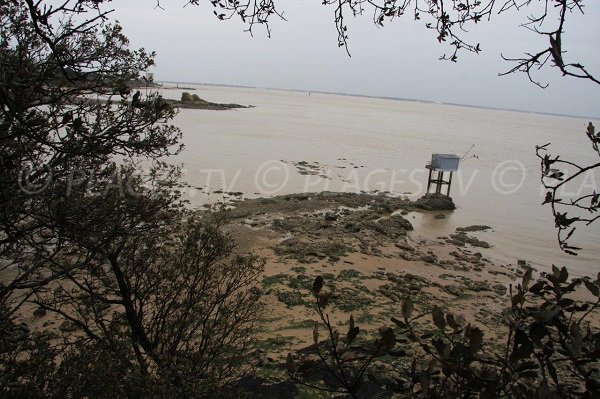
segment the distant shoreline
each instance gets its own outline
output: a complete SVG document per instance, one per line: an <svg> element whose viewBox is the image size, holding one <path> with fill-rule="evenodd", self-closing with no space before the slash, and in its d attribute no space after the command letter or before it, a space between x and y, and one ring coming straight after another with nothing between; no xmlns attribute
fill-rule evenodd
<svg viewBox="0 0 600 399"><path fill-rule="evenodd" d="M265 87L226 84L222 84L195 82L181 82L164 80L158 82L173 84L185 84L218 87L253 89L294 92L301 93L311 93L329 95L336 95L340 96L399 101L427 104L432 104L454 106L479 109L497 111L502 111L515 112L524 114L548 116L564 117L587 120L600 120L600 116L583 116L536 111L531 111L508 108L482 106L478 105L464 104L448 102L440 102L429 100L384 96L377 96L361 94L336 92L331 92L315 90L308 90ZM191 89L181 87L178 89Z"/></svg>

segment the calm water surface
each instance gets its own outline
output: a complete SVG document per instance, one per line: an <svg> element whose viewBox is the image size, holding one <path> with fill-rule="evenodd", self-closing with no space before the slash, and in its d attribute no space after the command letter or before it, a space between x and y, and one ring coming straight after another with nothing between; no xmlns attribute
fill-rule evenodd
<svg viewBox="0 0 600 399"><path fill-rule="evenodd" d="M183 130L185 150L172 161L185 164L185 180L196 187L186 194L194 206L225 198L218 190L243 192L246 198L299 192L379 190L416 197L424 194L427 176L424 166L433 153L453 153L461 156L474 145L470 155L460 165L459 173L454 176L451 195L459 208L444 220L433 219L433 215L416 216L413 221L419 234L443 235L453 232L456 227L474 224L488 224L495 230L478 235L495 246L488 252L492 258L512 263L524 258L540 269L547 269L553 264L569 266L575 274L594 274L599 271L600 247L600 223L588 228L581 227L574 243L585 248L577 257L567 256L557 249L556 235L550 209L540 205L544 196L539 180L539 162L535 155L535 146L551 142L553 151L566 159L588 162L597 161L584 134L588 120L572 118L414 102L297 92L206 86L193 86L200 97L212 102L250 104L256 108L225 111L182 110L174 122ZM326 177L299 174L293 162L318 163L318 173ZM600 176L588 176L574 191L599 186ZM162 90L165 97L179 99L183 90Z"/></svg>

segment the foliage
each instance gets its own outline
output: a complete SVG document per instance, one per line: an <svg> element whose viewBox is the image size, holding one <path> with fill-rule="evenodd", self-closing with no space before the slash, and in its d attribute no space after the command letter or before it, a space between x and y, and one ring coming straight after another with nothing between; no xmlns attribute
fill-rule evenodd
<svg viewBox="0 0 600 399"><path fill-rule="evenodd" d="M174 110L164 104L157 95L150 95L143 100L140 91L132 95L127 83L154 62L151 55L142 50L132 51L127 48L128 42L118 25L110 25L105 20L107 14L99 10L97 2L84 1L78 2L69 1L56 7L15 0L0 2L0 61L3 67L0 79L0 162L3 171L0 181L0 195L2 199L0 257L8 261L1 266L3 274L11 276L0 289L0 300L10 301L15 291L43 286L55 277L47 271L41 262L32 263L31 254L40 251L50 260L54 254L53 233L58 222L51 207L59 202L65 210L78 200L70 195L73 188L95 180L97 175L101 181L115 172L110 158L117 156L128 158L142 156L155 158L175 152L180 133L178 129L164 123L174 116ZM93 100L99 96L106 101Z"/></svg>
<svg viewBox="0 0 600 399"><path fill-rule="evenodd" d="M338 36L338 46L348 50L349 33L347 16L356 17L366 14L372 15L373 21L379 27L396 20L402 20L411 17L416 21L422 21L426 28L434 33L438 42L448 44L451 49L450 54L445 54L440 58L456 62L460 51L479 53L481 49L481 44L470 40L467 31L474 25L490 21L499 14L515 12L524 14L522 26L543 37L547 47L534 50L527 49L522 57L512 58L504 57L508 61L514 63L513 67L502 75L520 71L526 73L531 82L541 87L547 87L532 75L537 70L543 67L550 61L563 75L585 79L600 85L599 80L580 62L567 60L564 39L568 18L574 13L584 13L585 0L550 0L532 1L494 0L472 1L441 0L323 0L321 4L332 9ZM215 16L222 21L238 16L247 25L250 33L256 24L265 26L270 36L269 23L273 17L284 19L283 12L278 9L279 3L274 0L254 0L246 2L223 2L211 0ZM199 5L200 0L188 0L188 4Z"/></svg>
<svg viewBox="0 0 600 399"><path fill-rule="evenodd" d="M499 335L505 339L499 347L486 340L483 331L478 327L466 323L463 317L435 307L430 311L415 315L415 307L409 297L401 302L400 318L391 317L395 327L384 326L379 329L380 337L362 357L351 352L350 345L361 331L351 317L346 339L340 338L340 333L330 325L328 316L322 313L329 298L321 291L324 283L321 277L316 278L313 290L317 299L316 311L328 328L326 346L329 356L321 355L317 325L314 334L315 347L322 365L339 382L339 386L353 397L360 397L361 380L374 357L381 356L382 349L394 357L399 352L395 350L398 343L404 344L402 353L409 352L409 359L403 372L408 383L399 385L398 392L420 397L486 397L593 398L600 389L600 330L591 322L600 304L600 274L596 280L585 278L570 279L566 268L553 267L553 272L545 274L531 286L532 269L526 273L521 284L511 291L511 308L506 310L505 330ZM291 353L288 357L288 374L303 383ZM594 299L593 303L574 299L573 293L578 289L585 289ZM416 321L430 315L433 325L429 328L423 328Z"/></svg>
<svg viewBox="0 0 600 399"><path fill-rule="evenodd" d="M596 215L600 207L600 195L594 189L589 192L581 192L581 189L575 191L574 197L568 195L574 185L583 179L590 178L594 179L594 170L600 169L600 161L594 164L582 165L576 162L562 159L558 156L553 156L546 152L550 143L536 147L536 154L541 162L541 183L547 191L543 204L549 204L552 210L557 230L557 238L561 249L570 255L576 255L581 248L570 245L568 241L575 231L577 226L582 224L589 225L595 222L600 216ZM586 134L591 143L594 153L600 157L600 150L598 146L600 142L600 134L595 132L595 126L590 122L587 128ZM576 212L575 216L567 213L571 211Z"/></svg>
<svg viewBox="0 0 600 399"><path fill-rule="evenodd" d="M10 317L6 308L0 303L0 395L4 398L19 398L24 397L37 398L44 397L44 386L54 375L54 359L57 353L50 347L48 337L40 334L32 334L26 325L19 325Z"/></svg>
<svg viewBox="0 0 600 399"><path fill-rule="evenodd" d="M360 387L364 374L368 366L374 358L376 354L371 354L358 369L352 366L360 358L351 348L360 331L359 327L355 325L354 318L350 315L348 331L345 337L341 337L338 331L333 327L328 314L324 313L324 309L327 305L331 296L331 292L322 291L324 284L323 278L319 276L314 282L312 290L315 301L315 308L322 322L326 328L327 339L323 344L319 340L319 322L314 322L313 335L313 341L316 352L324 368L333 378L337 386L333 388L325 388L309 384L302 379L291 353L288 355L286 367L289 374L294 380L304 385L321 390L337 393L348 393L354 398ZM389 340L376 343L375 353L391 344Z"/></svg>
<svg viewBox="0 0 600 399"><path fill-rule="evenodd" d="M153 64L153 55L143 50L131 50L119 25L109 23L101 1L71 0L51 4L26 0L0 0L0 143L0 193L2 208L0 215L0 383L2 397L201 397L240 375L250 345L258 308L254 287L263 264L254 256L234 256L231 238L220 230L220 217L202 219L185 208L178 191L180 170L163 162L159 158L179 151L180 131L168 123L176 112L157 95L131 91L141 73ZM40 326L42 321L56 321L60 328ZM32 322L32 309L43 319Z"/></svg>

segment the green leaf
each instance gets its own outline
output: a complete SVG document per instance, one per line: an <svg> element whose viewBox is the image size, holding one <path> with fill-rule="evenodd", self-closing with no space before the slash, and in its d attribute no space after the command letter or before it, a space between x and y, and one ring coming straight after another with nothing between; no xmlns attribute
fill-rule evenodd
<svg viewBox="0 0 600 399"><path fill-rule="evenodd" d="M381 347L382 350L387 351L391 350L395 345L396 341L395 335L393 331L390 327L383 326L379 328L379 332L381 337L380 343Z"/></svg>
<svg viewBox="0 0 600 399"><path fill-rule="evenodd" d="M543 324L538 322L533 322L535 323L532 323L529 329L529 336L531 340L535 343L539 345L541 344L541 340L548 334L548 330L547 329Z"/></svg>
<svg viewBox="0 0 600 399"><path fill-rule="evenodd" d="M529 289L529 293L530 292L534 294L538 294L547 287L547 283L544 281L540 281L536 283Z"/></svg>
<svg viewBox="0 0 600 399"><path fill-rule="evenodd" d="M396 324L399 327L403 329L406 329L408 327L406 323L392 316L390 320Z"/></svg>
<svg viewBox="0 0 600 399"><path fill-rule="evenodd" d="M349 329L347 335L347 344L349 345L352 343L359 333L360 330L358 326L354 326Z"/></svg>
<svg viewBox="0 0 600 399"><path fill-rule="evenodd" d="M441 309L438 306L434 307L432 311L432 315L433 321L437 328L442 330L444 329L446 324L445 321L444 315Z"/></svg>
<svg viewBox="0 0 600 399"><path fill-rule="evenodd" d="M437 338L437 339L432 340L432 343L436 349L441 358L447 358L450 352L449 349L448 345L441 339Z"/></svg>
<svg viewBox="0 0 600 399"><path fill-rule="evenodd" d="M483 333L479 328L475 327L474 327L469 330L469 348L471 352L471 355L475 355L477 352L481 347L483 343L483 338L484 334Z"/></svg>
<svg viewBox="0 0 600 399"><path fill-rule="evenodd" d="M355 326L353 315L350 315L349 322L349 329L347 335L347 345L351 344L354 339L355 339L359 332L359 328Z"/></svg>
<svg viewBox="0 0 600 399"><path fill-rule="evenodd" d="M509 360L513 363L515 363L522 359L528 358L533 352L534 348L533 344L529 338L522 329L516 329L515 332L513 351L510 355Z"/></svg>
<svg viewBox="0 0 600 399"><path fill-rule="evenodd" d="M318 296L318 302L320 307L326 307L332 294L330 293L332 292L323 292L325 293L320 293Z"/></svg>
<svg viewBox="0 0 600 399"><path fill-rule="evenodd" d="M558 303L558 305L564 309L566 309L570 306L574 304L576 302L572 299L568 298L562 298Z"/></svg>
<svg viewBox="0 0 600 399"><path fill-rule="evenodd" d="M584 284L589 291L596 297L600 296L600 289L598 285L593 282L590 281L586 279L582 281L584 282Z"/></svg>
<svg viewBox="0 0 600 399"><path fill-rule="evenodd" d="M532 268L528 269L523 277L522 284L522 286L524 290L528 290L528 287L532 277Z"/></svg>
<svg viewBox="0 0 600 399"><path fill-rule="evenodd" d="M455 319L454 315L449 313L449 314L446 315L446 320L448 324L453 330L457 330L459 327L459 326Z"/></svg>
<svg viewBox="0 0 600 399"><path fill-rule="evenodd" d="M566 282L568 280L569 274L566 268L566 267L563 266L560 270L558 278L559 282L562 283Z"/></svg>
<svg viewBox="0 0 600 399"><path fill-rule="evenodd" d="M511 299L512 306L513 308L523 304L525 300L524 296L522 294L518 293L519 294L515 294Z"/></svg>
<svg viewBox="0 0 600 399"><path fill-rule="evenodd" d="M318 295L323 287L324 283L324 280L322 276L317 276L313 284L312 290L315 295Z"/></svg>
<svg viewBox="0 0 600 399"><path fill-rule="evenodd" d="M547 366L548 371L553 380L557 387L559 384L557 372L555 367L552 363L548 363Z"/></svg>

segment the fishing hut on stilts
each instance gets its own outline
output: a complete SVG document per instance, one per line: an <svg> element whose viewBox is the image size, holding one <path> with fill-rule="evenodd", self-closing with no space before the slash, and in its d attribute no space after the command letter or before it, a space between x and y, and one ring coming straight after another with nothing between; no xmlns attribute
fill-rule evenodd
<svg viewBox="0 0 600 399"><path fill-rule="evenodd" d="M427 193L429 193L432 186L434 186L436 194L441 194L443 186L447 185L446 196L449 196L452 181L453 173L458 171L458 168L460 157L454 154L433 154L430 162L426 164L426 168L429 169L427 188ZM446 181L445 179L445 173L449 173Z"/></svg>

